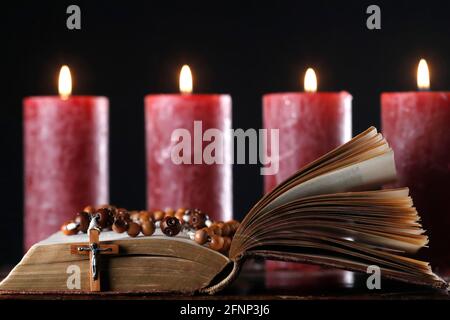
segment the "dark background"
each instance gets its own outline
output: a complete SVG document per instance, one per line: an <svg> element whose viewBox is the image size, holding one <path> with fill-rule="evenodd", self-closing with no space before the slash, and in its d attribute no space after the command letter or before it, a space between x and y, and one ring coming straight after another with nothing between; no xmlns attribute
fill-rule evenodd
<svg viewBox="0 0 450 320"><path fill-rule="evenodd" d="M310 66L317 71L320 91L348 90L353 96L353 132L357 133L372 125L379 126L379 94L384 91L416 90L416 66L420 57L427 58L431 71L431 84L434 91L449 88L450 38L449 5L444 1L391 1L387 2L345 1L242 1L234 3L229 1L73 1L16 1L0 5L1 63L0 76L2 80L0 113L1 165L0 262L17 262L22 253L22 116L21 101L24 96L57 94L57 77L61 64L69 64L74 78L74 94L106 95L110 100L110 188L111 202L129 208L145 208L145 164L143 98L148 93L177 92L179 67L187 62L194 72L196 92L231 94L233 99L233 128L261 128L261 96L268 92L301 90L304 71ZM257 165L234 165L234 209L236 217L241 217L262 194L262 178ZM66 30L66 7L71 4L80 5L82 12L82 31ZM366 7L375 3L381 7L382 29L373 31L366 29Z"/></svg>

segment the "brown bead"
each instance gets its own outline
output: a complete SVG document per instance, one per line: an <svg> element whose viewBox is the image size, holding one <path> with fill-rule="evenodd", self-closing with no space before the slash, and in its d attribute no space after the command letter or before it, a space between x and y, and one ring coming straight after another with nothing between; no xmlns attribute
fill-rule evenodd
<svg viewBox="0 0 450 320"><path fill-rule="evenodd" d="M130 216L130 220L134 222L138 222L140 218L140 212L138 211L131 211L129 212Z"/></svg>
<svg viewBox="0 0 450 320"><path fill-rule="evenodd" d="M120 208L115 208L114 212L116 215L120 212L124 211L128 212L129 211L125 208L119 207Z"/></svg>
<svg viewBox="0 0 450 320"><path fill-rule="evenodd" d="M95 207L91 206L86 206L83 210L83 211L89 213L87 214L92 214L96 211Z"/></svg>
<svg viewBox="0 0 450 320"><path fill-rule="evenodd" d="M210 226L209 228L207 227L201 229L199 230L204 230L208 235L210 237L214 235L217 235L215 234L213 228L212 230Z"/></svg>
<svg viewBox="0 0 450 320"><path fill-rule="evenodd" d="M141 224L149 221L150 219L151 221L151 216L150 212L146 211L140 211L139 214L139 221Z"/></svg>
<svg viewBox="0 0 450 320"><path fill-rule="evenodd" d="M206 226L205 224L206 220L206 214L197 209L194 209L190 216L189 223L193 228L197 230L202 228Z"/></svg>
<svg viewBox="0 0 450 320"><path fill-rule="evenodd" d="M81 232L86 233L88 229L90 221L90 217L89 213L83 211L78 213L77 214L74 220L75 222L78 226L78 228Z"/></svg>
<svg viewBox="0 0 450 320"><path fill-rule="evenodd" d="M182 215L180 214L184 215L186 210L186 209L182 207L178 209L177 209L175 213L177 216L177 214Z"/></svg>
<svg viewBox="0 0 450 320"><path fill-rule="evenodd" d="M222 236L222 229L216 224L214 224L210 227L209 228L214 235Z"/></svg>
<svg viewBox="0 0 450 320"><path fill-rule="evenodd" d="M171 217L175 216L175 211L171 208L166 208L165 211L165 216L171 216Z"/></svg>
<svg viewBox="0 0 450 320"><path fill-rule="evenodd" d="M128 226L128 228L127 232L130 237L136 237L141 231L141 226L138 224L134 222L130 222Z"/></svg>
<svg viewBox="0 0 450 320"><path fill-rule="evenodd" d="M215 225L222 229L222 228L225 223L222 221L217 221L212 224Z"/></svg>
<svg viewBox="0 0 450 320"><path fill-rule="evenodd" d="M151 220L141 224L142 233L146 236L150 236L154 233L155 229L155 224Z"/></svg>
<svg viewBox="0 0 450 320"><path fill-rule="evenodd" d="M227 224L231 227L231 233L234 234L238 228L240 224L238 221L234 220L231 220L226 223Z"/></svg>
<svg viewBox="0 0 450 320"><path fill-rule="evenodd" d="M154 211L153 214L154 221L159 221L163 220L165 216L165 212L160 210L156 210L158 211Z"/></svg>
<svg viewBox="0 0 450 320"><path fill-rule="evenodd" d="M71 220L67 221L61 226L61 231L66 235L74 235L78 233L79 232L78 225L75 221Z"/></svg>
<svg viewBox="0 0 450 320"><path fill-rule="evenodd" d="M224 239L224 244L222 250L222 252L226 252L230 249L231 243L231 238L229 237L223 237Z"/></svg>
<svg viewBox="0 0 450 320"><path fill-rule="evenodd" d="M117 219L121 219L126 221L130 220L130 214L127 209L122 208L120 208L116 210L115 218Z"/></svg>
<svg viewBox="0 0 450 320"><path fill-rule="evenodd" d="M225 223L228 227L229 229L229 234L230 236L234 234L235 230L233 229L235 228L231 222L229 221Z"/></svg>
<svg viewBox="0 0 450 320"><path fill-rule="evenodd" d="M165 235L170 236L176 236L181 230L182 226L180 222L177 218L173 217L166 217L161 221L160 226L161 230Z"/></svg>
<svg viewBox="0 0 450 320"><path fill-rule="evenodd" d="M229 224L225 223L223 223L221 227L222 235L222 236L226 236L227 237L231 235L231 228Z"/></svg>
<svg viewBox="0 0 450 320"><path fill-rule="evenodd" d="M102 228L108 229L111 228L115 220L114 215L114 214L111 210L108 215L108 219L105 227Z"/></svg>
<svg viewBox="0 0 450 320"><path fill-rule="evenodd" d="M112 209L116 209L116 207L110 204L103 204L99 206L98 209L102 208L106 208L112 210Z"/></svg>
<svg viewBox="0 0 450 320"><path fill-rule="evenodd" d="M185 213L185 209L184 208L180 208L182 209L178 209L175 213L175 216L180 222L181 223L183 224L184 222L183 218Z"/></svg>
<svg viewBox="0 0 450 320"><path fill-rule="evenodd" d="M129 226L129 224L125 221L127 220L120 219L116 219L112 226L113 231L117 232L118 233L122 233L128 230Z"/></svg>
<svg viewBox="0 0 450 320"><path fill-rule="evenodd" d="M98 216L98 225L102 228L106 228L111 221L111 211L107 208L106 207L104 208L97 209L94 215Z"/></svg>
<svg viewBox="0 0 450 320"><path fill-rule="evenodd" d="M222 250L222 249L224 245L224 238L220 236L216 235L213 235L209 243L209 248L211 248L213 250L218 251Z"/></svg>
<svg viewBox="0 0 450 320"><path fill-rule="evenodd" d="M117 211L117 207L113 206L114 205L104 204L106 205L102 205L97 209L105 209L109 210L110 214L114 217L116 215Z"/></svg>
<svg viewBox="0 0 450 320"><path fill-rule="evenodd" d="M209 236L205 229L200 229L195 232L194 238L195 242L201 245L205 244L207 241L209 237Z"/></svg>

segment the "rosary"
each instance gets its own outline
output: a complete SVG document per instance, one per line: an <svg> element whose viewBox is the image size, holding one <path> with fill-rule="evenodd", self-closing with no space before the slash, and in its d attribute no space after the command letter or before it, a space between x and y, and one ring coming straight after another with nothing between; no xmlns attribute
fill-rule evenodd
<svg viewBox="0 0 450 320"><path fill-rule="evenodd" d="M198 209L188 209L180 208L176 211L172 209L149 211L129 211L123 208L117 208L111 205L105 205L97 208L90 206L85 207L82 211L78 213L74 219L68 221L62 225L61 230L65 235L74 235L80 232L87 233L89 229L96 228L100 231L106 229L111 229L118 233L126 233L131 237L136 237L141 233L145 236L150 236L154 233L156 228L160 228L163 234L170 237L175 236L181 232L186 232L190 239L201 245L206 245L211 249L227 255L234 234L239 226L239 222L235 220L224 222L220 221L216 222L211 221L207 214Z"/></svg>
<svg viewBox="0 0 450 320"><path fill-rule="evenodd" d="M90 278L90 291L95 292L101 291L99 264L100 255L119 254L119 248L118 244L100 244L99 236L102 230L112 230L118 233L126 233L131 237L136 237L141 233L145 236L152 236L157 228L160 228L163 234L171 238L182 232L187 233L190 239L201 245L206 245L211 249L226 255L230 248L232 238L239 226L239 222L235 220L214 222L204 213L198 209L187 209L181 208L176 211L172 209L149 211L130 211L110 205L106 205L98 207L87 206L72 219L61 225L61 231L66 235L74 235L80 232L88 233L90 243L71 244L70 249L72 255L89 255L90 266L89 270Z"/></svg>

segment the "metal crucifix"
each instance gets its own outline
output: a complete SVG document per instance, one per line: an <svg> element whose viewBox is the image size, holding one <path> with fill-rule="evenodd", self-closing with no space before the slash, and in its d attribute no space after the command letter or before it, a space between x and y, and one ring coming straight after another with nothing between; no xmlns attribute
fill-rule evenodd
<svg viewBox="0 0 450 320"><path fill-rule="evenodd" d="M106 244L100 244L99 237L101 230L98 226L98 216L92 217L92 219L88 229L89 239L89 244L71 244L71 253L80 255L89 255L90 263L89 271L90 287L90 291L96 292L101 291L100 273L99 266L100 254L118 254L119 250L119 246L112 244L104 245Z"/></svg>

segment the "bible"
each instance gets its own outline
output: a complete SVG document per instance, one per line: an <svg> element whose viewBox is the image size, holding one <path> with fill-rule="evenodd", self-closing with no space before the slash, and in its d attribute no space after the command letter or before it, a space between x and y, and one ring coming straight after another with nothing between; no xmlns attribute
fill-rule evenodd
<svg viewBox="0 0 450 320"><path fill-rule="evenodd" d="M382 276L399 281L438 288L447 288L447 283L433 272L429 263L413 258L414 254L420 249L427 246L428 239L420 223L420 218L407 189L376 189L394 180L396 175L393 151L381 134L371 127L351 140L304 167L263 197L246 215L236 231L227 254L214 251L203 245L198 244L182 233L174 237L166 237L158 230L153 236L140 236L133 238L110 231L102 232L99 238L102 250L111 250L108 254L100 252L101 262L97 267L101 275L101 290L124 293L195 293L214 294L226 286L238 276L240 268L247 258L262 257L267 259L306 263L361 272L366 272L368 266L375 265L380 268ZM87 234L65 236L59 232L36 244L28 251L21 261L0 284L1 292L49 292L76 293L90 291L90 282L92 263L88 254L73 254L73 244L89 242ZM79 285L71 281L72 271L75 276L79 270Z"/></svg>

